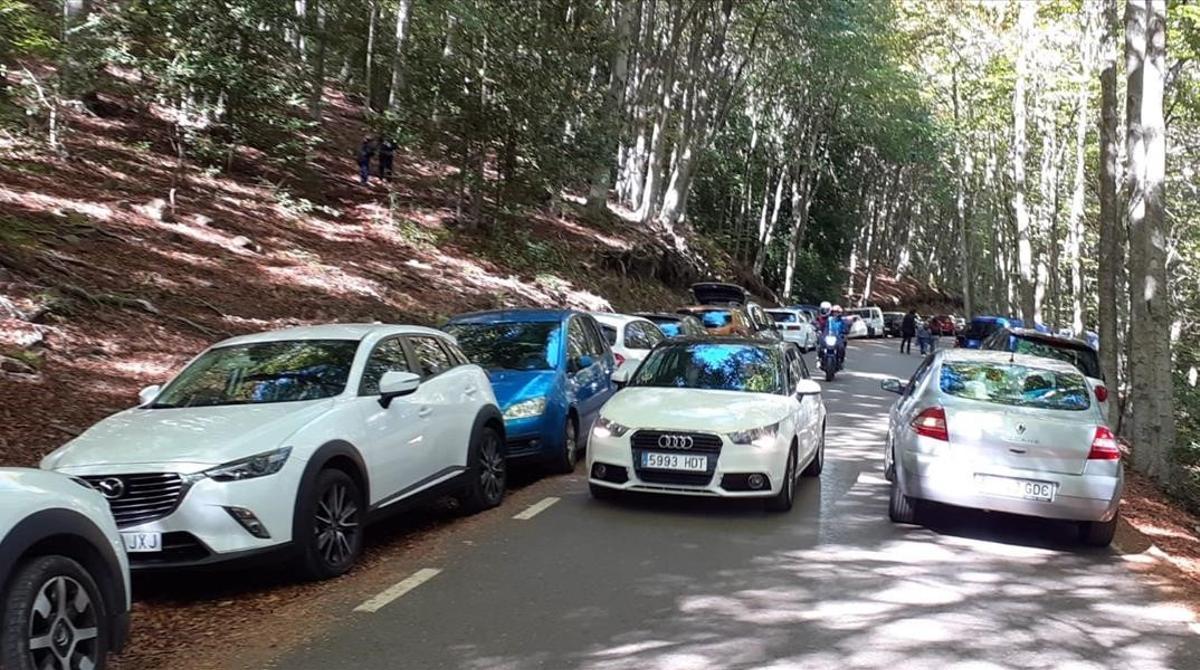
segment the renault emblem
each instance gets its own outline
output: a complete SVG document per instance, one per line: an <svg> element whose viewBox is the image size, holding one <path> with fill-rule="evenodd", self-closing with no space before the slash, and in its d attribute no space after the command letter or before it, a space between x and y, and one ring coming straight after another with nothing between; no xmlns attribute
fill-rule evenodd
<svg viewBox="0 0 1200 670"><path fill-rule="evenodd" d="M658 446L662 448L671 449L691 449L693 445L693 438L687 435L669 434L664 434L659 436L658 441Z"/></svg>
<svg viewBox="0 0 1200 670"><path fill-rule="evenodd" d="M121 479L112 477L101 480L95 484L97 489L106 499L115 500L123 496L125 492L125 484Z"/></svg>

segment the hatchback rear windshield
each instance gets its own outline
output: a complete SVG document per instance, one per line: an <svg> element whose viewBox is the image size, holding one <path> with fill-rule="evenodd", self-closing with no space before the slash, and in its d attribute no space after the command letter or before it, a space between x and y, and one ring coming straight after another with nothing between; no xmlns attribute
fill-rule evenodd
<svg viewBox="0 0 1200 670"><path fill-rule="evenodd" d="M339 395L345 387L359 342L350 340L298 340L255 343L214 348L204 353L175 378L160 394L151 408L204 407L209 406L290 402L319 399Z"/></svg>
<svg viewBox="0 0 1200 670"><path fill-rule="evenodd" d="M1059 410L1081 411L1090 408L1090 397L1085 379L1081 374L1060 372L1008 363L972 362L943 363L940 378L940 387L942 392L958 397L1004 405Z"/></svg>
<svg viewBox="0 0 1200 670"><path fill-rule="evenodd" d="M654 350L637 370L629 386L667 387L738 391L780 394L784 385L780 352L773 347L736 343L694 343L662 347Z"/></svg>
<svg viewBox="0 0 1200 670"><path fill-rule="evenodd" d="M796 323L799 319L795 314L788 312L768 312L776 323Z"/></svg>
<svg viewBox="0 0 1200 670"><path fill-rule="evenodd" d="M705 328L719 328L729 325L732 319L732 313L727 310L708 310L698 314Z"/></svg>
<svg viewBox="0 0 1200 670"><path fill-rule="evenodd" d="M683 330L682 322L678 321L669 321L660 319L655 321L656 324L661 332L667 337L676 337L682 334Z"/></svg>
<svg viewBox="0 0 1200 670"><path fill-rule="evenodd" d="M1065 343L1054 343L1039 339L1014 336L1014 341L1010 350L1019 353L1060 360L1072 364L1089 377L1100 379L1102 375L1097 354L1094 350L1080 346L1075 346Z"/></svg>
<svg viewBox="0 0 1200 670"><path fill-rule="evenodd" d="M972 321L965 334L966 339L973 340L982 340L1004 327L1001 323L993 321Z"/></svg>

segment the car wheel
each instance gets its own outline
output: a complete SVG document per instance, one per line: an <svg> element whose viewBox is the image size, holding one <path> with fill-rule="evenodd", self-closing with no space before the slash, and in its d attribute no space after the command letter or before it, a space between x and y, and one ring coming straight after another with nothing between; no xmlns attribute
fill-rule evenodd
<svg viewBox="0 0 1200 670"><path fill-rule="evenodd" d="M830 382L834 381L836 371L831 367L825 370L825 381Z"/></svg>
<svg viewBox="0 0 1200 670"><path fill-rule="evenodd" d="M494 428L484 427L480 433L477 444L473 445L469 474L470 480L461 501L463 510L470 514L499 506L505 495L507 479L506 459L501 443L500 434Z"/></svg>
<svg viewBox="0 0 1200 670"><path fill-rule="evenodd" d="M0 632L0 666L14 670L32 670L44 668L93 668L99 670L105 667L110 635L108 612L95 580L78 562L63 556L52 555L35 558L25 563L16 571L3 602L5 626Z"/></svg>
<svg viewBox="0 0 1200 670"><path fill-rule="evenodd" d="M553 472L560 474L566 474L574 472L579 459L578 429L574 418L569 418L565 424L563 438L563 448L553 459L551 465Z"/></svg>
<svg viewBox="0 0 1200 670"><path fill-rule="evenodd" d="M786 512L791 510L794 504L796 483L797 451L794 447L789 452L785 469L784 478L780 491L766 501L765 506L768 511L775 512Z"/></svg>
<svg viewBox="0 0 1200 670"><path fill-rule="evenodd" d="M619 497L620 491L593 483L589 483L589 491L592 498L603 501L609 501L617 499Z"/></svg>
<svg viewBox="0 0 1200 670"><path fill-rule="evenodd" d="M915 524L917 521L917 514L916 501L909 497L903 494L898 483L893 481L891 485L889 504L889 516L892 521L896 523L909 524Z"/></svg>
<svg viewBox="0 0 1200 670"><path fill-rule="evenodd" d="M300 537L302 542L301 569L306 577L317 580L333 578L342 575L352 567L361 552L364 514L362 494L354 480L342 470L329 469L319 472L311 499L307 501L302 510L305 532Z"/></svg>
<svg viewBox="0 0 1200 670"><path fill-rule="evenodd" d="M816 452L812 460L802 472L802 476L807 477L817 477L822 473L825 457L825 446L826 442L825 435L825 427L822 426L819 442Z"/></svg>
<svg viewBox="0 0 1200 670"><path fill-rule="evenodd" d="M1113 519L1107 522L1084 522L1080 523L1080 538L1083 543L1089 546L1098 547L1107 547L1112 543L1119 520L1120 516L1119 512L1114 515Z"/></svg>

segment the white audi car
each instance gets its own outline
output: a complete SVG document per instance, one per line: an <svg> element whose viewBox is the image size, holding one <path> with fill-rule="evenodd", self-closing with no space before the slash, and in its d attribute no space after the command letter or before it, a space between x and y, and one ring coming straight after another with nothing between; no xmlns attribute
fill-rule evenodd
<svg viewBox="0 0 1200 670"><path fill-rule="evenodd" d="M681 339L660 345L633 372L628 364L613 374L617 383L627 384L604 405L592 433L587 462L591 494L600 499L622 491L737 498L761 496L772 511L789 511L795 499L797 476L819 476L824 464L825 411L818 384L810 379L799 349L792 344L755 339L701 337Z"/></svg>
<svg viewBox="0 0 1200 670"><path fill-rule="evenodd" d="M135 568L198 565L278 551L290 551L305 577L328 578L348 571L360 552L364 522L416 498L442 494L458 495L468 511L498 506L505 492L504 424L486 373L468 362L450 335L428 328L379 325L327 325L238 337L219 343L197 357L165 387L144 389L140 406L107 418L44 459L41 467L83 478L108 499Z"/></svg>
<svg viewBox="0 0 1200 670"><path fill-rule="evenodd" d="M120 651L128 633L130 602L129 569L122 542L105 499L83 482L53 473L27 469L0 468L0 667L18 670L49 668L105 668L108 653Z"/></svg>

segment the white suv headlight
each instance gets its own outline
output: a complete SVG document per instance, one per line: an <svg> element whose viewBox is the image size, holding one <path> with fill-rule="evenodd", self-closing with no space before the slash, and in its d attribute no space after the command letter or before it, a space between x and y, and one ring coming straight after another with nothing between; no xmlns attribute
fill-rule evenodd
<svg viewBox="0 0 1200 670"><path fill-rule="evenodd" d="M545 411L547 403L547 399L543 396L522 401L514 404L504 411L503 416L506 420L529 418L542 415Z"/></svg>
<svg viewBox="0 0 1200 670"><path fill-rule="evenodd" d="M630 429L625 426L600 416L596 421L593 428L593 434L599 438L615 437L619 438L626 434Z"/></svg>
<svg viewBox="0 0 1200 670"><path fill-rule="evenodd" d="M203 471L200 475L222 482L245 480L269 475L277 473L285 464L291 452L291 447L285 447L273 451L261 453L247 458L234 461Z"/></svg>
<svg viewBox="0 0 1200 670"><path fill-rule="evenodd" d="M774 445L779 425L779 423L774 424L754 429L732 433L727 436L734 444L751 445L762 447L769 447Z"/></svg>

